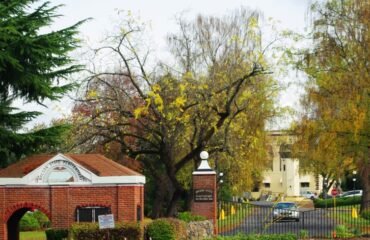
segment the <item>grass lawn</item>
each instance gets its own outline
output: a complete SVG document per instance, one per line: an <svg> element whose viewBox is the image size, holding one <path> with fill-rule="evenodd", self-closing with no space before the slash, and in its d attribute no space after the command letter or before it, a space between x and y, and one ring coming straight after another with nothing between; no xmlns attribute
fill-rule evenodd
<svg viewBox="0 0 370 240"><path fill-rule="evenodd" d="M358 205L355 206L351 208L339 207L337 209L338 211L336 212L338 217L343 224L355 226L366 226L366 227L370 226L370 221L363 218L361 216L359 213L360 206ZM353 209L355 210L357 214L357 218L354 218L352 214Z"/></svg>
<svg viewBox="0 0 370 240"><path fill-rule="evenodd" d="M30 232L21 232L20 235L20 240L46 240L46 237L45 232L37 231L34 231Z"/></svg>
<svg viewBox="0 0 370 240"><path fill-rule="evenodd" d="M227 231L241 224L244 219L249 215L253 213L254 210L252 205L246 204L235 204L235 206L233 204L229 204L231 205L223 206L224 214L224 219L218 219L218 227L220 232ZM231 206L234 206L234 210L231 210ZM219 211L221 211L220 208Z"/></svg>

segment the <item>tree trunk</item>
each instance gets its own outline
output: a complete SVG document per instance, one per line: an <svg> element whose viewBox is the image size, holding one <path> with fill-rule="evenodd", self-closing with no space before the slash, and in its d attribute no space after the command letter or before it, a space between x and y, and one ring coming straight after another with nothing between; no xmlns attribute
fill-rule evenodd
<svg viewBox="0 0 370 240"><path fill-rule="evenodd" d="M164 215L163 209L165 204L166 198L168 191L168 184L164 179L164 177L160 178L162 179L156 179L157 185L156 183L156 188L154 201L152 209L151 218L155 219L158 218L163 217Z"/></svg>
<svg viewBox="0 0 370 240"><path fill-rule="evenodd" d="M360 175L362 183L363 189L363 193L361 203L360 212L362 212L364 210L370 210L370 164L364 164L360 170Z"/></svg>
<svg viewBox="0 0 370 240"><path fill-rule="evenodd" d="M171 200L170 200L166 215L168 217L173 217L177 215L178 211L178 204L180 199L183 194L183 190L181 189L176 189L172 196Z"/></svg>

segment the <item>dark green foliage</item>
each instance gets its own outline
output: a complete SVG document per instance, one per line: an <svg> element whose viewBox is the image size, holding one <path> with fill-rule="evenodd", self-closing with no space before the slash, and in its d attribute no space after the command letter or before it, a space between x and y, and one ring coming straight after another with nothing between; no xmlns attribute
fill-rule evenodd
<svg viewBox="0 0 370 240"><path fill-rule="evenodd" d="M186 222L197 221L202 221L207 219L204 216L194 215L190 212L180 212L178 215L178 219L179 219Z"/></svg>
<svg viewBox="0 0 370 240"><path fill-rule="evenodd" d="M152 238L152 240L174 240L176 239L174 226L167 220L165 219L158 219L156 220L155 220L147 226L147 236Z"/></svg>
<svg viewBox="0 0 370 240"><path fill-rule="evenodd" d="M353 197L341 198L336 198L335 200L336 206L347 206L351 205L360 204L361 202L361 196L357 196ZM321 208L330 207L334 207L334 198L330 198L332 199L316 199L314 200L314 204L315 208Z"/></svg>
<svg viewBox="0 0 370 240"><path fill-rule="evenodd" d="M370 220L370 209L366 209L361 212L361 217L365 219Z"/></svg>
<svg viewBox="0 0 370 240"><path fill-rule="evenodd" d="M40 211L36 210L37 211L34 211L32 215L33 215L33 217L37 220L39 224L41 229L45 229L50 227L50 221L46 215Z"/></svg>
<svg viewBox="0 0 370 240"><path fill-rule="evenodd" d="M28 122L41 114L37 112L25 111L21 112L10 106L15 99L21 99L25 102L35 102L41 104L44 99L57 100L74 87L74 84L61 84L60 80L66 79L68 75L79 70L81 66L72 64L72 60L69 56L70 51L76 48L78 43L76 36L78 27L82 22L57 31L42 33L41 29L46 29L58 15L56 13L58 7L50 6L49 2L39 2L35 0L9 0L0 2L0 111L0 152L1 166L5 166L22 156L41 151L47 147L58 145L60 140L59 135L66 130L67 126L58 126L27 133L19 133L20 129Z"/></svg>
<svg viewBox="0 0 370 240"><path fill-rule="evenodd" d="M68 236L68 230L66 229L49 229L45 231L46 236L47 240L59 240L66 239Z"/></svg>
<svg viewBox="0 0 370 240"><path fill-rule="evenodd" d="M109 240L124 240L125 238L128 240L139 240L141 235L141 231L139 223L116 223L116 227L113 229L99 229L98 224L94 223L80 223L78 224L74 224L71 229L71 234L73 237L73 239L80 240L107 240L109 235Z"/></svg>
<svg viewBox="0 0 370 240"><path fill-rule="evenodd" d="M19 223L20 230L23 231L31 231L40 230L40 225L36 218L34 217L32 213L26 213L21 219Z"/></svg>
<svg viewBox="0 0 370 240"><path fill-rule="evenodd" d="M275 234L269 235L265 234L267 235L241 235L226 237L222 237L212 238L215 240L296 240L298 239L296 235L294 234Z"/></svg>

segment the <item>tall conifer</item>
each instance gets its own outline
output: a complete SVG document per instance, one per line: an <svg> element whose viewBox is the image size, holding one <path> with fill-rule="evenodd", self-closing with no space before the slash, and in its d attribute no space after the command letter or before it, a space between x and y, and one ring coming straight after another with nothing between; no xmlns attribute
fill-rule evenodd
<svg viewBox="0 0 370 240"><path fill-rule="evenodd" d="M49 2L42 2L35 0L5 0L0 2L0 165L4 166L24 155L40 151L46 144L48 147L57 145L60 140L60 134L65 130L66 126L56 126L31 132L23 133L18 132L23 126L42 113L33 111L20 111L12 106L12 102L16 99L21 99L25 102L34 102L41 104L45 99L54 100L60 99L67 92L73 88L73 84L61 84L62 80L67 78L69 74L79 71L80 66L73 63L69 53L78 46L77 29L83 20L72 26L55 31L45 31L59 15L56 12L60 6L51 6Z"/></svg>

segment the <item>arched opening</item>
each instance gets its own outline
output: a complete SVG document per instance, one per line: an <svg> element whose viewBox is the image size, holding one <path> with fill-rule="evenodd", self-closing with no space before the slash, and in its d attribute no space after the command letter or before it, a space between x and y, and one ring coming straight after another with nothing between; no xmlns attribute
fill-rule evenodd
<svg viewBox="0 0 370 240"><path fill-rule="evenodd" d="M9 218L7 222L7 227L8 239L11 240L19 240L20 231L19 230L19 224L20 220L26 212L32 210L28 208L21 208L17 210L16 210Z"/></svg>
<svg viewBox="0 0 370 240"><path fill-rule="evenodd" d="M40 230L41 228L45 228L50 225L50 215L43 210L38 210L31 204L21 204L23 205L12 208L14 211L8 211L8 217L6 221L7 229L7 238L5 239L12 240L20 240L20 233L23 229L27 231L32 230L32 228Z"/></svg>

